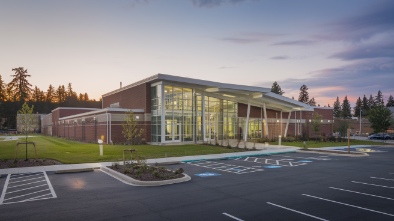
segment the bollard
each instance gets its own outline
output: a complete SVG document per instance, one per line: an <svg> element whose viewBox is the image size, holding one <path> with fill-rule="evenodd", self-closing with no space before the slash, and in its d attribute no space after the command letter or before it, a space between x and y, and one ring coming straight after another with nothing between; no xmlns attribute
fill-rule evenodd
<svg viewBox="0 0 394 221"><path fill-rule="evenodd" d="M99 139L98 140L100 155L101 156L103 156L103 140Z"/></svg>
<svg viewBox="0 0 394 221"><path fill-rule="evenodd" d="M278 145L281 146L281 135L279 135L278 141Z"/></svg>

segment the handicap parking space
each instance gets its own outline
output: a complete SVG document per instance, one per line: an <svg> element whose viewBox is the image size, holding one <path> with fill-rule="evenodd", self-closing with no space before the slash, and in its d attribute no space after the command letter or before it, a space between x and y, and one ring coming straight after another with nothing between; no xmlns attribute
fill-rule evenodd
<svg viewBox="0 0 394 221"><path fill-rule="evenodd" d="M262 172L270 169L287 168L302 166L307 165L316 161L329 161L333 159L329 156L320 156L304 154L294 153L289 154L266 155L232 158L221 159L215 160L201 160L185 162L188 165L209 169L209 172L215 171L219 171L227 173L238 174L246 174L258 172Z"/></svg>

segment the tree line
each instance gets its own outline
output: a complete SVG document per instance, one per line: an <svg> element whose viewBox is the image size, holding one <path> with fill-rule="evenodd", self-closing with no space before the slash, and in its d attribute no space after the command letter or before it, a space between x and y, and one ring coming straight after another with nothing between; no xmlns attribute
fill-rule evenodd
<svg viewBox="0 0 394 221"><path fill-rule="evenodd" d="M46 91L42 90L34 85L34 89L28 79L32 75L28 74L28 70L23 67L19 67L11 69L15 73L11 75L12 79L10 83L5 83L0 74L0 129L16 129L16 118L17 112L21 107L24 102L34 106L34 113L46 114L49 113L54 109L58 107L80 107L101 108L101 101L97 101L94 99L90 99L88 93L78 93L72 89L72 83L69 82L67 86L59 85L56 89L51 83Z"/></svg>
<svg viewBox="0 0 394 221"><path fill-rule="evenodd" d="M394 107L394 99L392 95L389 95L389 97L386 104L385 104L382 92L379 90L376 96L372 96L372 94L367 98L365 94L362 99L358 97L352 115L352 109L349 101L346 95L341 103L338 96L333 105L333 117L340 119L347 119L353 117L362 117L368 118L375 133L376 132L382 132L386 131L390 127L394 127L394 119L392 118L392 114L388 107ZM316 106L315 98L309 99L308 87L306 85L302 85L300 88L299 98L298 101L308 104L311 106ZM277 82L274 82L271 88L271 92L282 95L285 93L281 88ZM347 124L344 128L346 129L348 126ZM329 103L327 107L330 107Z"/></svg>

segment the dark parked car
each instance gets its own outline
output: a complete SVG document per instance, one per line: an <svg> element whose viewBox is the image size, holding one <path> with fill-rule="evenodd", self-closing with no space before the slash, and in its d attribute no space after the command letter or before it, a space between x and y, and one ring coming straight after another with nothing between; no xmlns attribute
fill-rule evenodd
<svg viewBox="0 0 394 221"><path fill-rule="evenodd" d="M375 139L386 140L393 139L393 137L388 134L378 133L377 134L373 134L368 136L368 139Z"/></svg>

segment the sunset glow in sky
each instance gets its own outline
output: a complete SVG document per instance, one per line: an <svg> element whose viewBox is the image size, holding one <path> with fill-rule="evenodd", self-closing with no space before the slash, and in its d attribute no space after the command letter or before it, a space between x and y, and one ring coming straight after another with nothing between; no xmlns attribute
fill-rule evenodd
<svg viewBox="0 0 394 221"><path fill-rule="evenodd" d="M91 98L99 99L101 95L118 88L120 82L126 85L158 73L229 83L270 88L276 80L285 92L284 96L297 98L302 83L308 85L310 97L322 106L333 104L337 96L342 100L346 94L354 106L357 97L371 94L375 96L380 89L383 93L385 102L390 94L394 96L394 1L386 0L162 0L0 0L0 74L6 83L11 81L12 68L25 67L32 76L28 81L46 92L50 83L56 88L60 85L66 85L70 82L78 93L88 93Z"/></svg>

